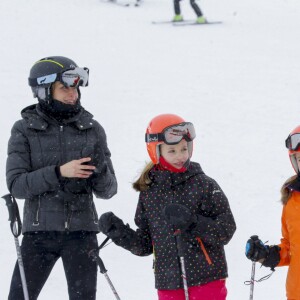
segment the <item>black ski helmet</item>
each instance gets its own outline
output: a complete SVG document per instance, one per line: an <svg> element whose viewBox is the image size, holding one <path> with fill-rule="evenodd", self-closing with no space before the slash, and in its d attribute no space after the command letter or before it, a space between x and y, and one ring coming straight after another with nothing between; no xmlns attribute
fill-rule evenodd
<svg viewBox="0 0 300 300"><path fill-rule="evenodd" d="M72 60L66 57L60 56L53 56L49 57L43 58L34 63L30 71L28 81L33 93L33 96L38 98L40 100L49 101L52 99L51 92L51 87L54 81L59 81L59 75L66 71L74 69L79 66ZM80 92L78 86L79 97L80 99Z"/></svg>

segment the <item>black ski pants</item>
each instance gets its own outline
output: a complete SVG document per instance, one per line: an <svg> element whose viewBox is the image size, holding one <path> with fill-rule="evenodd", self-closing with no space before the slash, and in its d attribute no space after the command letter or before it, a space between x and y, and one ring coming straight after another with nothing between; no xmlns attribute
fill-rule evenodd
<svg viewBox="0 0 300 300"><path fill-rule="evenodd" d="M97 241L96 232L90 232L78 231L76 232L43 232L25 233L23 237L21 249L29 296L30 300L36 300L46 281L54 265L59 258L62 258L63 265L67 281L69 297L70 300L96 300L97 272L97 263L93 261L89 255L89 251L96 249L98 245ZM8 300L23 300L24 298L21 280L18 263L16 263L12 279Z"/></svg>
<svg viewBox="0 0 300 300"><path fill-rule="evenodd" d="M199 17L203 15L203 14L201 10L195 1L196 0L190 0L190 4L192 7L198 18ZM174 7L175 13L176 15L180 15L181 14L180 3L181 0L174 0Z"/></svg>

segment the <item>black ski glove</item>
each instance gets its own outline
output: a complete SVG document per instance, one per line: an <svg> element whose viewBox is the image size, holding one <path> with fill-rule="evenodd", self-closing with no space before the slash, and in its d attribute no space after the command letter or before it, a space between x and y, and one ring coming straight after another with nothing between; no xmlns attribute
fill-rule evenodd
<svg viewBox="0 0 300 300"><path fill-rule="evenodd" d="M183 205L177 204L170 204L166 206L165 206L162 212L163 216L168 223L176 227L176 229L186 230L187 229L197 221L197 219L196 215L191 212L190 209Z"/></svg>
<svg viewBox="0 0 300 300"><path fill-rule="evenodd" d="M201 215L193 214L190 209L183 205L179 204L170 204L164 207L162 212L163 216L169 224L171 224L178 229L188 231L195 234L195 235L200 236L207 231L208 227L211 222L210 218Z"/></svg>
<svg viewBox="0 0 300 300"><path fill-rule="evenodd" d="M268 249L266 245L255 235L252 235L248 241L247 241L245 254L247 258L253 261L257 262L259 261L260 262L267 258L268 253Z"/></svg>
<svg viewBox="0 0 300 300"><path fill-rule="evenodd" d="M107 212L103 214L102 214L99 219L99 227L100 231L106 235L114 241L121 239L124 235L128 227L124 224L122 220L116 216L111 212Z"/></svg>
<svg viewBox="0 0 300 300"><path fill-rule="evenodd" d="M97 143L93 146L87 146L83 148L82 153L82 157L91 157L91 161L86 164L89 164L95 166L96 168L94 171L94 173L102 173L105 166L105 164L106 160L105 155L101 146L99 143Z"/></svg>
<svg viewBox="0 0 300 300"><path fill-rule="evenodd" d="M255 262L260 262L263 266L268 267L269 267L273 270L278 264L280 260L280 247L276 246L269 246L264 244L258 237L259 236L253 235L255 236L251 236L246 245L246 249L245 253L247 258Z"/></svg>
<svg viewBox="0 0 300 300"><path fill-rule="evenodd" d="M262 265L266 267L270 267L272 271L279 263L280 261L280 247L276 245L271 245L273 246L267 246L269 251L269 253L265 260L262 263Z"/></svg>

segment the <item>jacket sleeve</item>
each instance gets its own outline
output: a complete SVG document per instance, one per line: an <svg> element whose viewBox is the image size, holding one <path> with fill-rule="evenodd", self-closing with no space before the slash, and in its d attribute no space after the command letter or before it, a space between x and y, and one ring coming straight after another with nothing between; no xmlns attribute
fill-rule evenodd
<svg viewBox="0 0 300 300"><path fill-rule="evenodd" d="M231 239L236 229L235 221L232 213L230 207L228 200L224 193L217 183L212 179L208 186L207 193L205 196L208 209L207 211L206 206L202 207L201 216L205 216L207 222L205 231L200 237L205 243L213 245L226 245ZM195 226L202 226L201 222Z"/></svg>
<svg viewBox="0 0 300 300"><path fill-rule="evenodd" d="M99 139L97 143L98 147L97 153L95 153L99 166L99 172L95 173L91 179L92 183L92 187L94 195L98 198L109 199L114 196L117 192L117 182L113 166L111 159L111 153L109 149L108 150L106 135L104 130L99 123L98 126L99 126L98 131L98 135Z"/></svg>
<svg viewBox="0 0 300 300"><path fill-rule="evenodd" d="M144 214L141 202L139 201L136 212L135 218L135 222L138 228L135 230L129 228L129 225L124 225L123 229L122 238L114 241L118 245L138 256L145 256L149 255L153 253L152 241L148 224L147 220L144 218Z"/></svg>
<svg viewBox="0 0 300 300"><path fill-rule="evenodd" d="M278 246L280 247L280 261L278 265L279 266L286 266L290 264L290 251L289 234L287 228L285 216L286 205L284 205L282 213L281 224L282 222L282 237L281 242Z"/></svg>
<svg viewBox="0 0 300 300"><path fill-rule="evenodd" d="M8 144L8 154L6 166L6 177L8 189L13 196L20 199L30 198L46 192L56 190L59 184L59 181L55 171L55 166L49 166L36 170L32 170L31 159L30 153L32 150L30 147L25 131L22 125L22 121L17 121L14 125L11 131L11 135Z"/></svg>

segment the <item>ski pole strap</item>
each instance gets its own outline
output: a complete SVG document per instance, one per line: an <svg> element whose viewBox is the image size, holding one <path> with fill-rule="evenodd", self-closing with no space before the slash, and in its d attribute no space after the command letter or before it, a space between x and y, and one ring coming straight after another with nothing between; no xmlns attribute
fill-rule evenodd
<svg viewBox="0 0 300 300"><path fill-rule="evenodd" d="M244 282L245 285L250 285L254 282L261 282L268 279L272 276L275 271L276 270L271 270L273 271L269 274L260 278L261 279L255 280L249 280Z"/></svg>
<svg viewBox="0 0 300 300"><path fill-rule="evenodd" d="M21 221L18 207L17 203L15 199L11 194L8 194L1 197L6 201L6 205L8 209L9 214L9 218L11 231L14 236L14 237L18 237L21 233L22 229L22 225Z"/></svg>

